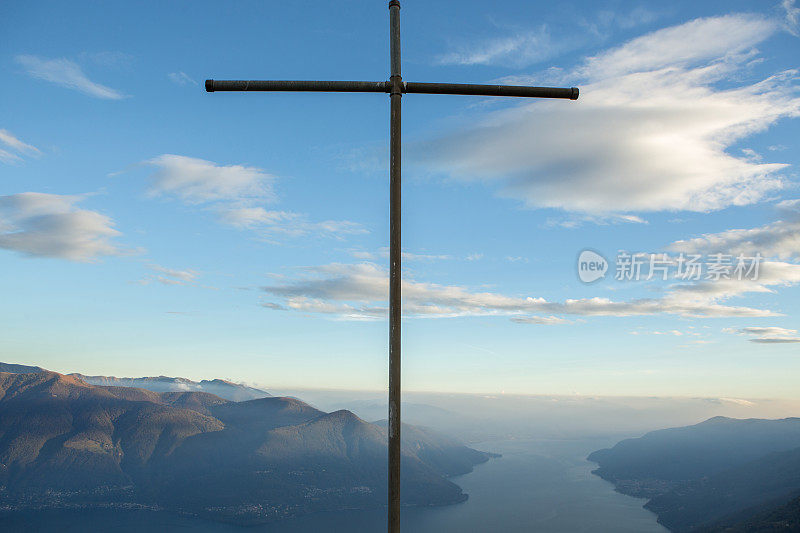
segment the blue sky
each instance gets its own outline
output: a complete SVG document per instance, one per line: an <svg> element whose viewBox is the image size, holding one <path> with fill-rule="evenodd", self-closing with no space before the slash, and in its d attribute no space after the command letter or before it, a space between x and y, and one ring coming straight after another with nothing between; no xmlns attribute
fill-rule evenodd
<svg viewBox="0 0 800 533"><path fill-rule="evenodd" d="M798 182L800 9L795 2L579 2L556 5L540 2L403 2L402 6L404 80L581 86L578 102L425 95L404 96L404 387L409 390L543 394L618 394L796 398L800 358L800 208ZM381 94L204 93L203 79L386 79L388 10L383 2L203 2L115 3L9 2L0 7L0 180L1 359L90 374L220 377L271 387L380 389L386 385L386 291L388 98ZM667 253L673 269L680 254L763 256L758 279L620 281L614 278L618 252ZM584 248L598 252L610 262L606 277L588 285L578 280L576 258Z"/></svg>

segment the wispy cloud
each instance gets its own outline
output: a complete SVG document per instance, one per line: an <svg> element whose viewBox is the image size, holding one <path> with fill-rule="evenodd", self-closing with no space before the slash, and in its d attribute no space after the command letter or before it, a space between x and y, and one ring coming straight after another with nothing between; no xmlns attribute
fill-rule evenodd
<svg viewBox="0 0 800 533"><path fill-rule="evenodd" d="M727 328L723 331L730 333L738 333L736 334L751 336L750 342L765 344L772 344L795 343L800 342L800 336L797 335L797 330L778 327L745 327L740 329L731 328Z"/></svg>
<svg viewBox="0 0 800 533"><path fill-rule="evenodd" d="M537 296L510 296L497 293L472 291L464 287L433 284L406 278L403 282L404 313L410 317L509 316L522 323L555 324L567 321L558 315L589 316L631 316L667 314L694 317L759 317L776 315L771 310L725 305L724 300L752 291L768 290L768 286L775 283L786 283L789 278L800 282L800 267L789 273L774 267L767 270L766 278L761 284L730 287L717 291L703 285L695 288L684 286L673 287L660 297L615 301L605 298L568 299L561 302L550 301ZM385 317L388 292L388 278L385 268L366 262L357 264L332 264L302 269L299 276L262 289L278 301L272 300L265 302L268 307L308 313L331 315L341 319L364 320Z"/></svg>
<svg viewBox="0 0 800 533"><path fill-rule="evenodd" d="M521 67L551 58L560 49L552 40L548 27L543 25L534 30L519 32L513 35L488 39L476 44L462 45L455 50L440 56L438 60L438 64L475 65L484 65L495 64Z"/></svg>
<svg viewBox="0 0 800 533"><path fill-rule="evenodd" d="M562 76L561 83L581 85L581 99L577 102L541 101L491 113L476 125L469 124L449 134L408 147L429 169L461 179L497 183L503 196L519 199L531 207L546 207L593 215L625 214L667 210L707 211L754 203L786 185L780 171L788 165L732 156L727 149L751 134L764 131L781 118L800 116L800 99L796 94L798 71L779 72L759 82L744 85L736 80L758 56L754 47L780 29L778 22L748 13L692 20L682 25L658 30L589 58Z"/></svg>
<svg viewBox="0 0 800 533"><path fill-rule="evenodd" d="M119 255L126 252L115 245L112 240L120 235L110 218L95 211L81 209L76 206L84 197L78 196L68 196L30 192L5 196L0 196L0 248L17 251L29 256L52 257L82 262L91 262L102 256Z"/></svg>
<svg viewBox="0 0 800 533"><path fill-rule="evenodd" d="M546 226L550 227L577 228L586 224L603 225L613 225L625 223L647 224L647 221L638 216L629 214L617 214L599 215L570 213L564 216L547 218Z"/></svg>
<svg viewBox="0 0 800 533"><path fill-rule="evenodd" d="M544 316L530 315L532 316L511 317L512 322L523 324L550 325L568 324L573 322L562 317L552 316Z"/></svg>
<svg viewBox="0 0 800 533"><path fill-rule="evenodd" d="M279 210L268 210L262 205L276 202L274 184L277 178L259 168L241 165L223 165L207 160L172 154L165 154L143 162L157 169L151 176L151 182L148 192L151 196L160 196L174 198L188 205L202 206L216 212L221 222L239 228L253 230L265 235L298 236L312 234L338 238L348 234L367 233L362 226L354 222L333 220L313 221L305 214Z"/></svg>
<svg viewBox="0 0 800 533"><path fill-rule="evenodd" d="M272 234L293 237L298 237L306 235L317 235L335 238L341 238L346 235L367 233L366 229L358 223L342 220L311 221L306 214L286 211L268 210L262 207L241 207L230 206L220 209L220 219L224 222L236 227L261 231L265 231Z"/></svg>
<svg viewBox="0 0 800 533"><path fill-rule="evenodd" d="M800 200L785 200L776 205L782 219L756 228L744 229L733 229L717 233L707 234L691 239L678 241L669 246L671 250L693 253L714 253L722 251L729 254L749 254L759 253L766 257L772 257L780 259L800 259Z"/></svg>
<svg viewBox="0 0 800 533"><path fill-rule="evenodd" d="M796 6L795 0L783 0L781 4L784 11L784 18L785 28L791 33L796 36L800 36L800 8Z"/></svg>
<svg viewBox="0 0 800 533"><path fill-rule="evenodd" d="M188 285L195 284L199 276L199 272L192 270L180 270L167 268L156 264L153 264L148 267L153 271L153 274L148 275L141 279L138 283L145 285L152 283L159 283L165 285Z"/></svg>
<svg viewBox="0 0 800 533"><path fill-rule="evenodd" d="M81 92L90 96L105 99L121 99L126 96L116 90L92 81L88 78L79 65L72 61L64 58L52 59L46 59L31 55L18 55L15 59L25 69L27 73L33 77L54 83L61 86Z"/></svg>
<svg viewBox="0 0 800 533"><path fill-rule="evenodd" d="M184 72L180 71L181 72L173 72L168 74L168 78L173 82L179 85L198 85L198 83Z"/></svg>
<svg viewBox="0 0 800 533"><path fill-rule="evenodd" d="M590 18L585 18L580 21L580 26L601 39L607 39L617 29L629 29L655 21L658 17L657 13L641 6L636 6L630 11L626 12L619 10L602 10L592 14Z"/></svg>
<svg viewBox="0 0 800 533"><path fill-rule="evenodd" d="M545 23L535 28L520 29L498 28L504 34L481 39L474 39L451 44L449 51L438 56L436 60L439 64L454 65L484 65L517 67L525 67L547 60L582 45L586 38L593 40L604 40L619 29L628 29L655 21L659 16L654 12L639 6L629 11L617 10L602 10L594 12L587 18L576 21L580 29L571 30L569 38L553 38L550 27Z"/></svg>
<svg viewBox="0 0 800 533"><path fill-rule="evenodd" d="M437 254L415 253L406 251L402 251L401 256L404 261L414 261L427 262L449 260L455 259L453 256L445 254ZM373 252L355 249L349 251L350 255L356 259L365 260L385 259L389 257L389 247L381 247L377 252Z"/></svg>
<svg viewBox="0 0 800 533"><path fill-rule="evenodd" d="M632 335L645 335L668 336L677 336L679 337L684 335L683 331L676 330L672 330L660 331L656 330L652 331L647 331L636 330L629 332Z"/></svg>
<svg viewBox="0 0 800 533"><path fill-rule="evenodd" d="M22 161L24 156L37 156L41 155L41 151L37 148L20 140L7 130L0 128L0 144L4 145L9 149L4 149L0 148L0 162L8 164L14 164Z"/></svg>

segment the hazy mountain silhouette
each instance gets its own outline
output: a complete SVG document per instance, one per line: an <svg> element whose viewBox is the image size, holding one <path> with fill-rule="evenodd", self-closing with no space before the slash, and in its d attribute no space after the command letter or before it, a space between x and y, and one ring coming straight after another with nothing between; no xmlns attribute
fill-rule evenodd
<svg viewBox="0 0 800 533"><path fill-rule="evenodd" d="M773 420L748 419L744 420L716 417L696 425L651 432L640 438L623 440L612 448L593 452L588 459L599 464L594 473L614 483L619 491L630 495L651 498L646 507L658 514L661 523L675 531L689 531L699 528L718 528L725 524L741 527L758 514L790 520L793 507L786 503L800 493L800 418Z"/></svg>
<svg viewBox="0 0 800 533"><path fill-rule="evenodd" d="M366 422L345 410L326 414L294 398L269 397L235 403L205 392L164 392L116 386L97 386L86 383L76 376L40 371L33 373L0 373L0 503L7 510L35 507L79 507L96 505L157 506L240 523L252 523L321 510L380 507L384 504L386 489L386 429ZM463 501L467 496L445 476L471 471L473 465L488 460L488 456L425 429L406 427L407 437L403 444L403 502L410 505L436 505Z"/></svg>

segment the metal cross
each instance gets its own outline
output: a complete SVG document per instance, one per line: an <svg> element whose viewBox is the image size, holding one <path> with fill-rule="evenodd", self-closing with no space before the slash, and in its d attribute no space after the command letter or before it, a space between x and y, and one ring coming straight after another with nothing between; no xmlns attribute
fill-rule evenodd
<svg viewBox="0 0 800 533"><path fill-rule="evenodd" d="M577 100L579 93L578 88L562 88L492 85L404 82L401 76L400 36L399 17L400 4L398 0L391 0L389 4L390 16L390 77L388 81L375 82L365 81L315 81L205 80L206 92L227 91L302 91L325 92L367 92L388 93L390 97L390 248L389 339L388 490L388 533L400 533L401 399L401 165L401 98L404 93L449 94L488 96L555 98Z"/></svg>

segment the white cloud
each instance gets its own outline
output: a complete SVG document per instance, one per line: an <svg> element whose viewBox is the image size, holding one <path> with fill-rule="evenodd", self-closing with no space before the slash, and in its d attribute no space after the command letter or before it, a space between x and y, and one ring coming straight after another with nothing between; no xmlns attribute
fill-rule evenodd
<svg viewBox="0 0 800 533"><path fill-rule="evenodd" d="M20 140L7 130L0 128L0 144L4 145L10 150L0 149L0 161L9 164L13 164L22 161L23 156L37 156L41 155L41 151L37 148Z"/></svg>
<svg viewBox="0 0 800 533"><path fill-rule="evenodd" d="M556 226L570 229L580 227L588 223L596 225L614 225L622 223L626 223L647 224L648 222L640 217L635 215L625 214L618 214L596 215L570 213L565 216L548 218L545 226L552 227Z"/></svg>
<svg viewBox="0 0 800 533"><path fill-rule="evenodd" d="M340 238L345 235L367 233L361 225L354 222L332 220L317 222L309 221L305 214L283 211L268 210L262 207L226 207L220 210L220 217L222 221L236 227L260 230L268 229L271 233L294 237L312 234L322 235L335 238Z"/></svg>
<svg viewBox="0 0 800 533"><path fill-rule="evenodd" d="M685 334L678 330L656 331L645 331L635 330L630 332L631 335L640 335L644 334L648 335L667 336L682 336Z"/></svg>
<svg viewBox="0 0 800 533"><path fill-rule="evenodd" d="M800 116L800 98L795 97L797 71L780 72L758 83L744 84L735 80L756 57L753 47L774 33L779 25L761 17L743 14L694 20L682 25L653 32L585 60L583 64L563 76L562 82L582 86L579 102L539 101L488 114L477 126L469 124L447 135L409 148L431 169L464 180L480 180L499 184L502 195L523 200L529 207L544 207L597 215L668 210L706 211L753 203L784 186L780 173L786 164L754 161L727 153L732 144L767 128L781 118ZM725 89L717 86L725 80Z"/></svg>
<svg viewBox="0 0 800 533"><path fill-rule="evenodd" d="M17 62L25 68L26 72L33 77L54 83L83 93L95 97L105 99L123 99L125 95L109 87L91 81L77 64L65 58L55 59L46 59L31 55L20 55L15 58Z"/></svg>
<svg viewBox="0 0 800 533"><path fill-rule="evenodd" d="M615 10L601 10L590 14L588 18L581 19L576 21L580 28L572 31L569 38L553 39L549 27L544 24L534 29L505 31L509 34L479 40L452 45L450 51L437 57L437 63L451 65L481 65L523 67L543 61L581 45L590 34L599 39L606 39L618 28L628 29L654 21L657 17L656 13L641 7L635 7L631 11Z"/></svg>
<svg viewBox="0 0 800 533"><path fill-rule="evenodd" d="M151 195L173 196L189 204L198 204L223 200L274 200L272 185L275 177L258 168L239 165L219 165L211 161L171 154L164 154L144 162L158 168L151 176L152 182L149 191Z"/></svg>
<svg viewBox="0 0 800 533"><path fill-rule="evenodd" d="M797 335L797 330L778 327L746 327L738 329L727 328L723 331L730 333L736 333L742 335L753 336L749 340L756 343L769 344L796 343L800 342L800 336Z"/></svg>
<svg viewBox="0 0 800 533"><path fill-rule="evenodd" d="M168 78L173 82L179 85L184 85L184 86L189 84L194 85L198 85L197 81L193 79L185 73L181 71L182 72L173 72L168 74Z"/></svg>
<svg viewBox="0 0 800 533"><path fill-rule="evenodd" d="M718 398L722 402L726 402L735 404L749 407L754 406L757 404L755 402L744 399L734 398Z"/></svg>
<svg viewBox="0 0 800 533"><path fill-rule="evenodd" d="M443 55L438 58L438 64L473 65L491 65L495 64L516 66L521 67L551 58L559 48L552 40L548 28L544 25L535 30L523 32L510 36L489 39L475 45L463 45L457 50Z"/></svg>
<svg viewBox="0 0 800 533"><path fill-rule="evenodd" d="M657 14L640 6L637 6L627 13L619 10L602 10L592 14L591 18L581 20L580 25L593 34L603 39L608 38L614 29L618 28L627 29L652 22L658 18Z"/></svg>
<svg viewBox="0 0 800 533"><path fill-rule="evenodd" d="M0 149L0 162L8 164L15 164L21 161L22 158L15 154L4 149Z"/></svg>
<svg viewBox="0 0 800 533"><path fill-rule="evenodd" d="M784 259L800 259L800 200L786 200L777 204L781 220L759 227L748 229L733 229L717 233L706 234L696 238L674 242L668 249L690 253L710 253L721 252L729 254L743 254L752 256L759 252L763 257Z"/></svg>
<svg viewBox="0 0 800 533"><path fill-rule="evenodd" d="M777 287L785 287L797 285L800 281L800 264L775 261L762 261L759 267L758 279L722 279L715 281L710 280L684 284L675 285L668 292L665 299L688 304L692 303L699 304L710 302L719 302L749 294L768 293L774 293ZM764 316L770 316L776 314L768 312Z"/></svg>
<svg viewBox="0 0 800 533"><path fill-rule="evenodd" d="M105 68L121 70L130 70L131 67L135 60L135 56L119 51L103 51L99 52L83 52L78 56L83 60L89 61Z"/></svg>
<svg viewBox="0 0 800 533"><path fill-rule="evenodd" d="M540 297L509 296L490 292L474 292L462 287L419 282L406 278L402 284L404 313L411 317L448 317L501 315L516 318L518 322L549 324L560 323L558 315L591 316L631 316L669 314L693 317L759 317L776 315L769 310L725 305L723 300L754 290L764 289L773 282L768 280L762 285L747 286L719 291L707 290L693 290L689 287L681 286L668 290L662 297L636 299L628 301L614 301L604 298L568 299L562 302L552 302ZM347 319L373 319L385 316L388 291L388 278L385 269L367 262L356 264L334 264L305 268L298 277L262 289L282 302L269 302L269 305L291 310L332 315ZM780 272L778 283L786 283L787 275ZM792 275L800 282L800 267Z"/></svg>
<svg viewBox="0 0 800 533"><path fill-rule="evenodd" d="M550 325L567 324L572 322L562 317L552 316L544 316L530 315L532 316L516 317L511 318L511 321L522 324Z"/></svg>
<svg viewBox="0 0 800 533"><path fill-rule="evenodd" d="M221 165L211 161L173 154L164 154L143 162L157 169L151 176L151 183L148 192L152 196L163 196L175 198L189 205L202 205L216 212L222 222L238 228L254 230L266 235L298 236L312 234L340 238L344 235L367 232L362 226L354 222L330 220L317 222L310 221L305 214L278 210L269 210L261 205L275 202L274 183L277 178L259 168L240 165Z"/></svg>
<svg viewBox="0 0 800 533"><path fill-rule="evenodd" d="M0 129L0 142L4 144L19 153L30 155L38 155L41 153L39 149L22 141L17 138L7 130L3 129Z"/></svg>
<svg viewBox="0 0 800 533"><path fill-rule="evenodd" d="M31 256L53 257L83 262L93 261L102 256L118 255L122 252L111 240L121 234L113 228L113 221L106 216L94 211L80 209L75 206L83 199L79 196L67 196L30 192L5 196L0 196L0 248L12 250Z"/></svg>
<svg viewBox="0 0 800 533"><path fill-rule="evenodd" d="M786 261L800 259L800 200L785 200L776 205L782 219L757 228L729 230L673 243L667 249L677 252L703 254L725 253L735 257L740 254L751 257L759 254L768 259L760 262L757 279L705 281L679 287L674 291L683 299L705 299L712 298L723 300L751 293L775 293L777 288L793 286L800 284L800 264ZM780 342L753 338L753 342Z"/></svg>
<svg viewBox="0 0 800 533"><path fill-rule="evenodd" d="M194 284L199 276L199 273L193 270L180 270L167 268L153 263L149 268L154 271L154 274L146 276L139 281L140 284L146 285L155 282L167 285L187 285Z"/></svg>
<svg viewBox="0 0 800 533"><path fill-rule="evenodd" d="M574 73L583 78L597 80L616 78L636 73L660 71L666 68L682 66L691 67L703 62L719 60L748 50L771 35L778 28L773 21L754 15L731 14L723 16L696 19L680 25L662 29L631 40L620 46L590 58Z"/></svg>
<svg viewBox="0 0 800 533"><path fill-rule="evenodd" d="M774 336L787 336L796 335L798 331L777 327L745 327L738 330L741 333L765 336L763 335Z"/></svg>
<svg viewBox="0 0 800 533"><path fill-rule="evenodd" d="M795 0L783 0L781 5L784 10L784 24L787 31L796 36L800 36L800 9L795 4Z"/></svg>
<svg viewBox="0 0 800 533"><path fill-rule="evenodd" d="M453 260L453 256L445 254L433 254L415 253L404 251L400 254L404 261L413 261L428 262L444 260ZM349 250L350 255L356 259L363 260L374 260L379 258L388 259L389 255L389 247L382 247L376 252L371 252L357 249Z"/></svg>

